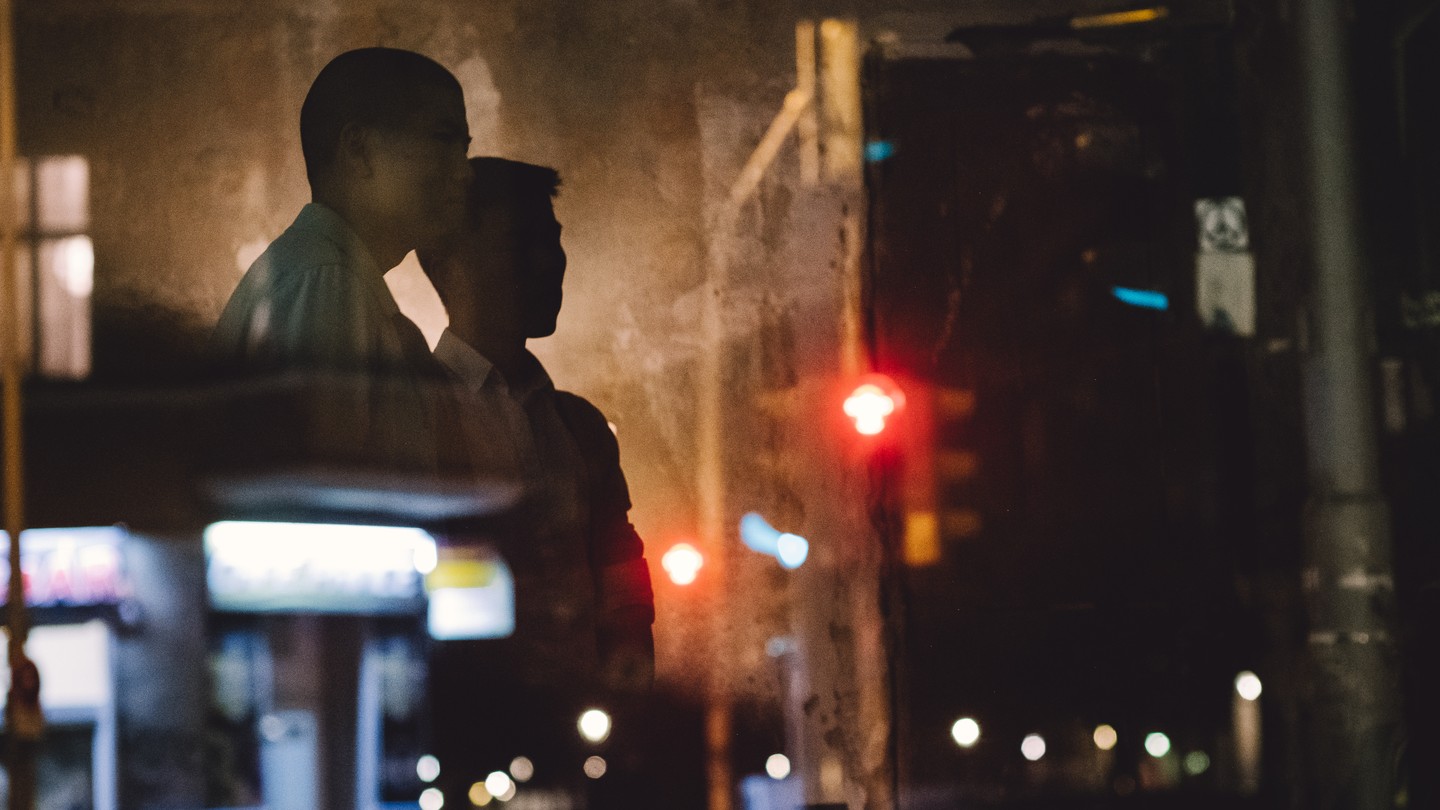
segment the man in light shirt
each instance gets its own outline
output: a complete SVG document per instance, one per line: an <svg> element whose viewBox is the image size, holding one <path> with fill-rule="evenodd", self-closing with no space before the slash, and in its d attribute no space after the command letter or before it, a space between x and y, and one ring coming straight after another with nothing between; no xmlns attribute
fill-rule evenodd
<svg viewBox="0 0 1440 810"><path fill-rule="evenodd" d="M560 182L554 169L495 158L475 158L468 222L439 249L418 251L421 264L445 305L451 321L434 354L451 373L459 390L464 439L482 468L517 470L529 494L501 547L516 576L517 624L512 655L533 660L507 663L561 683L582 684L596 679L610 687L644 690L653 680L653 594L642 542L627 518L630 502L616 439L603 415L582 397L556 389L542 365L526 348L527 340L553 334L560 309L566 260L552 203Z"/></svg>
<svg viewBox="0 0 1440 810"><path fill-rule="evenodd" d="M213 356L231 371L249 373L321 370L382 381L362 387L351 413L336 416L335 444L357 441L370 453L404 462L434 458L434 403L426 400L418 382L431 362L418 331L400 312L382 277L412 250L432 242L461 223L470 172L466 159L469 137L461 87L446 69L421 54L386 48L367 48L342 53L325 66L312 84L300 113L301 142L313 200L249 268L224 310L210 343Z"/></svg>

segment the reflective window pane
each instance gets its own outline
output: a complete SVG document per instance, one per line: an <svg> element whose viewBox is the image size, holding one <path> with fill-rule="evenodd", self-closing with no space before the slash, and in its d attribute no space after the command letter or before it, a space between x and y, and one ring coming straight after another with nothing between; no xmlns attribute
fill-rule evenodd
<svg viewBox="0 0 1440 810"><path fill-rule="evenodd" d="M40 159L37 168L38 214L40 231L49 233L86 230L89 223L89 177L88 160L79 156L59 156Z"/></svg>
<svg viewBox="0 0 1440 810"><path fill-rule="evenodd" d="M61 378L80 379L88 374L90 366L90 298L93 285L94 261L93 245L88 235L42 240L39 252L40 265L38 274L40 306L39 340L40 346L38 370L42 375Z"/></svg>

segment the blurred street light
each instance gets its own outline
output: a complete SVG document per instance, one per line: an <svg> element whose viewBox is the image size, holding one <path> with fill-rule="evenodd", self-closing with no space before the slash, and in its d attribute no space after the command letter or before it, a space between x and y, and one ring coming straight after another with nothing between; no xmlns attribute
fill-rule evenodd
<svg viewBox="0 0 1440 810"><path fill-rule="evenodd" d="M782 780L788 777L791 772L791 765L789 760L784 754L774 754L769 757L766 762L766 772L773 779L778 780Z"/></svg>
<svg viewBox="0 0 1440 810"><path fill-rule="evenodd" d="M958 720L952 725L951 734L957 744L964 748L973 747L978 741L981 732L977 721L972 718L966 717Z"/></svg>
<svg viewBox="0 0 1440 810"><path fill-rule="evenodd" d="M1118 741L1118 735L1115 729L1111 726L1107 724L1101 724L1094 729L1093 738L1096 747L1103 751L1109 751L1113 749Z"/></svg>
<svg viewBox="0 0 1440 810"><path fill-rule="evenodd" d="M1253 701L1259 698L1263 690L1262 682L1254 672L1244 671L1237 675L1234 683L1237 694L1246 701Z"/></svg>
<svg viewBox="0 0 1440 810"><path fill-rule="evenodd" d="M1146 735L1144 742L1145 750L1153 757L1158 758L1162 758L1170 752L1171 748L1171 742L1166 734L1158 732L1153 732Z"/></svg>
<svg viewBox="0 0 1440 810"><path fill-rule="evenodd" d="M598 744L604 741L609 736L611 729L611 717L601 709L589 709L580 716L578 723L578 727L582 736L589 742Z"/></svg>
<svg viewBox="0 0 1440 810"><path fill-rule="evenodd" d="M440 764L437 758L431 755L424 755L417 762L416 769L417 775L421 781L427 783L434 782L440 773Z"/></svg>

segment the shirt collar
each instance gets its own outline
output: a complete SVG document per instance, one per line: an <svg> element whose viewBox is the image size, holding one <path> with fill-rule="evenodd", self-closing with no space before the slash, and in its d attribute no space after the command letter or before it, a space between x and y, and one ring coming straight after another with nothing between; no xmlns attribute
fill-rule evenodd
<svg viewBox="0 0 1440 810"><path fill-rule="evenodd" d="M536 392L554 389L553 381L538 359L527 350L525 354L525 374L521 380L507 381L487 358L453 333L448 328L443 331L433 352L434 356L455 375L464 386L473 393L479 393L492 375L503 385L514 399L523 401Z"/></svg>
<svg viewBox="0 0 1440 810"><path fill-rule="evenodd" d="M366 277L383 281L385 269L381 269L368 248L341 215L324 204L312 202L305 205L298 214L292 227L318 235L330 241L355 262L355 269ZM385 296L386 300L394 307L393 296ZM393 310L398 313L398 306Z"/></svg>
<svg viewBox="0 0 1440 810"><path fill-rule="evenodd" d="M481 390L494 368L493 364L481 354L455 335L447 328L442 333L432 354L472 393L477 393Z"/></svg>

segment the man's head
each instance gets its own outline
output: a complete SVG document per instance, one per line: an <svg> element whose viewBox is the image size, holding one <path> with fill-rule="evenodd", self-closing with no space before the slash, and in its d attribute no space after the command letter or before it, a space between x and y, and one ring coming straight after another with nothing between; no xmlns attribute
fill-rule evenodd
<svg viewBox="0 0 1440 810"><path fill-rule="evenodd" d="M313 82L300 111L301 139L307 174L317 199L344 199L347 205L360 206L393 229L396 236L419 245L458 225L469 173L466 158L469 141L462 91L458 82L443 66L417 53L389 48L366 48L343 53L327 64Z"/></svg>
<svg viewBox="0 0 1440 810"><path fill-rule="evenodd" d="M561 227L555 216L552 202L560 186L559 174L552 168L498 158L487 157L471 159L472 176L467 222L436 249L419 251L420 263L450 311L453 322L466 318L492 333L527 338L544 337L554 333L562 301L562 288L567 259L561 244Z"/></svg>

